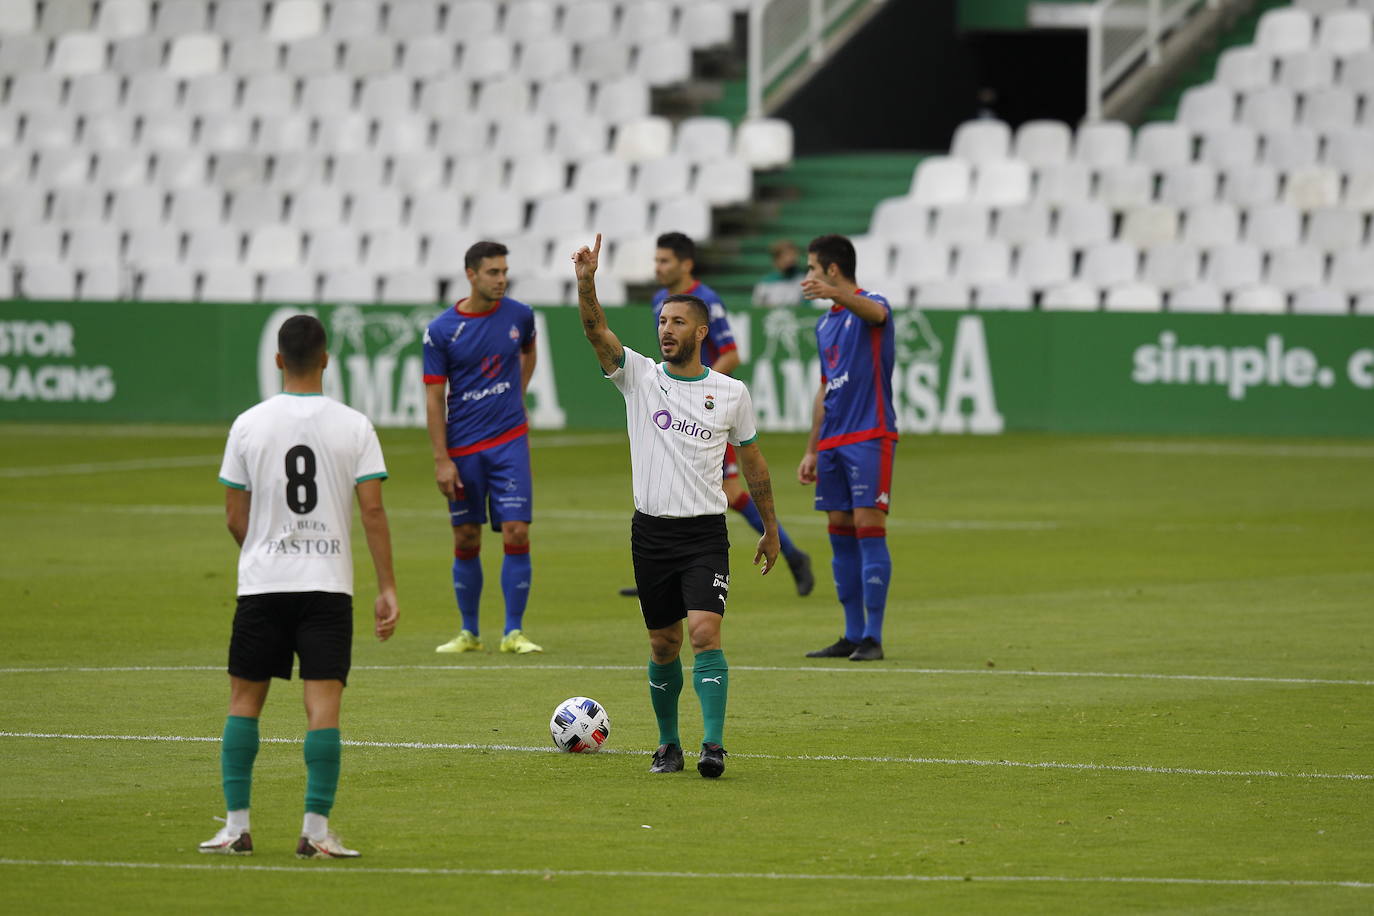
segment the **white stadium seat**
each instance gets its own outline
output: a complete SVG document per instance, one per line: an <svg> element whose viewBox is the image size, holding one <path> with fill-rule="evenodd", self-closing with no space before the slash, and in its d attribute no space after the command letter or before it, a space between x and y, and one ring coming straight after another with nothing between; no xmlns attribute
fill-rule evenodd
<svg viewBox="0 0 1374 916"><path fill-rule="evenodd" d="M681 34L692 48L704 48L727 45L732 41L734 29L733 17L727 5L719 0L698 0L682 6ZM579 8L585 4L579 4Z"/></svg>
<svg viewBox="0 0 1374 916"><path fill-rule="evenodd" d="M1315 44L1338 55L1346 55L1369 49L1374 32L1371 28L1371 16L1367 10L1346 9L1332 11L1322 16L1318 22Z"/></svg>
<svg viewBox="0 0 1374 916"><path fill-rule="evenodd" d="M1232 125L1202 130L1199 159L1221 170L1252 165L1259 159L1259 135L1255 129L1244 125Z"/></svg>
<svg viewBox="0 0 1374 916"><path fill-rule="evenodd" d="M337 271L342 269L355 267L359 264L361 247L360 238L356 230L346 226L336 225L313 230L308 236L305 257L309 265L323 271Z"/></svg>
<svg viewBox="0 0 1374 916"><path fill-rule="evenodd" d="M1070 156L1072 141L1072 130L1062 122L1050 120L1032 120L1022 124L1016 131L1012 156L1037 168L1067 162Z"/></svg>
<svg viewBox="0 0 1374 916"><path fill-rule="evenodd" d="M393 227L370 232L366 241L365 263L368 268L380 272L414 269L420 265L420 236L411 229Z"/></svg>
<svg viewBox="0 0 1374 916"><path fill-rule="evenodd" d="M961 310L970 307L973 299L972 290L966 282L953 279L941 279L917 284L915 288L915 303L923 309L950 309Z"/></svg>
<svg viewBox="0 0 1374 916"><path fill-rule="evenodd" d="M176 228L165 225L150 225L129 229L126 242L125 259L132 266L139 269L167 267L181 265L181 233Z"/></svg>
<svg viewBox="0 0 1374 916"><path fill-rule="evenodd" d="M913 240L926 237L930 220L930 210L907 196L886 198L878 204L873 213L868 232L874 236L884 237L893 240Z"/></svg>
<svg viewBox="0 0 1374 916"><path fill-rule="evenodd" d="M1285 204L1269 204L1251 208L1247 213L1244 239L1247 243L1267 250L1297 245L1301 238L1302 216L1300 211Z"/></svg>
<svg viewBox="0 0 1374 916"><path fill-rule="evenodd" d="M978 284L973 288L973 297L977 308L981 310L1016 310L1021 311L1030 309L1033 304L1033 294L1027 284L1011 279Z"/></svg>
<svg viewBox="0 0 1374 916"><path fill-rule="evenodd" d="M1130 128L1121 121L1103 121L1085 124L1079 128L1075 139L1074 158L1094 168L1103 168L1125 164L1130 159L1132 147L1132 136Z"/></svg>
<svg viewBox="0 0 1374 916"><path fill-rule="evenodd" d="M1209 284L1198 283L1174 289L1168 295L1168 310L1172 312L1193 312L1210 313L1221 312L1224 307L1224 296L1218 288Z"/></svg>
<svg viewBox="0 0 1374 916"><path fill-rule="evenodd" d="M1107 290L1105 298L1105 310L1110 311L1155 312L1162 310L1163 298L1161 291L1156 287L1147 283L1128 283L1111 287Z"/></svg>
<svg viewBox="0 0 1374 916"><path fill-rule="evenodd" d="M201 268L238 266L241 261L242 236L240 232L227 226L218 225L193 229L187 232L185 259L187 264Z"/></svg>
<svg viewBox="0 0 1374 916"><path fill-rule="evenodd" d="M579 43L598 37L613 34L616 6L609 0L581 0L575 4L568 5L565 9L561 35L566 40L573 43Z"/></svg>
<svg viewBox="0 0 1374 916"><path fill-rule="evenodd" d="M224 49L223 39L218 35L210 33L180 35L173 39L170 45L166 66L166 72L173 77L186 78L217 72L222 68Z"/></svg>
<svg viewBox="0 0 1374 916"><path fill-rule="evenodd" d="M1187 243L1174 243L1154 246L1146 251L1141 276L1143 280L1160 288L1174 288L1191 286L1197 282L1201 274L1201 253L1194 245Z"/></svg>
<svg viewBox="0 0 1374 916"><path fill-rule="evenodd" d="M1306 244L1325 251L1334 252L1356 248L1364 242L1364 219L1362 214L1348 210L1332 208L1324 208L1310 212L1305 239Z"/></svg>
<svg viewBox="0 0 1374 916"><path fill-rule="evenodd" d="M731 157L700 163L693 192L712 206L729 206L747 203L753 195L753 173L746 162Z"/></svg>
<svg viewBox="0 0 1374 916"><path fill-rule="evenodd" d="M1178 208L1168 204L1151 204L1130 208L1123 213L1120 234L1120 239L1143 248L1171 243L1178 238L1179 218Z"/></svg>
<svg viewBox="0 0 1374 916"><path fill-rule="evenodd" d="M378 278L374 272L356 267L324 272L319 301L335 303L374 303L377 297Z"/></svg>
<svg viewBox="0 0 1374 916"><path fill-rule="evenodd" d="M6 36L30 33L36 30L37 24L37 0L11 0L0 6L0 36Z"/></svg>
<svg viewBox="0 0 1374 916"><path fill-rule="evenodd" d="M382 275L379 302L402 304L408 303L429 304L439 302L439 285L436 278L430 273L420 270L389 271Z"/></svg>
<svg viewBox="0 0 1374 916"><path fill-rule="evenodd" d="M651 116L622 124L617 131L614 150L616 155L629 162L636 163L668 155L671 149L672 133L671 123L664 117Z"/></svg>
<svg viewBox="0 0 1374 916"><path fill-rule="evenodd" d="M70 32L62 35L55 41L49 67L52 73L68 76L101 72L105 66L107 51L107 42L104 36L91 32Z"/></svg>
<svg viewBox="0 0 1374 916"><path fill-rule="evenodd" d="M262 32L265 26L265 10L262 0L234 0L228 3L217 2L214 7L213 30L222 36L229 38L258 34Z"/></svg>
<svg viewBox="0 0 1374 916"><path fill-rule="evenodd" d="M1266 11L1261 17L1254 42L1257 47L1281 54L1305 49L1311 45L1313 34L1313 20L1311 14L1304 10L1292 8L1283 8Z"/></svg>
<svg viewBox="0 0 1374 916"><path fill-rule="evenodd" d="M201 276L198 297L199 301L232 303L256 301L256 279L250 271L238 266L217 266L207 268L201 272Z"/></svg>
<svg viewBox="0 0 1374 916"><path fill-rule="evenodd" d="M465 205L464 197L456 191L440 191L436 190L412 197L408 226L421 233L450 232L460 229L463 224Z"/></svg>
<svg viewBox="0 0 1374 916"><path fill-rule="evenodd" d="M1067 204L1060 208L1057 221L1056 235L1074 247L1083 247L1111 239L1113 222L1111 211L1102 203L1091 199Z"/></svg>
<svg viewBox="0 0 1374 916"><path fill-rule="evenodd" d="M682 39L667 37L647 41L638 48L636 72L656 89L686 83L692 75L691 47Z"/></svg>
<svg viewBox="0 0 1374 916"><path fill-rule="evenodd" d="M1139 259L1139 252L1135 246L1125 242L1109 241L1090 246L1084 252L1079 274L1082 280L1099 287L1106 287L1134 281L1137 275L1137 263Z"/></svg>
<svg viewBox="0 0 1374 916"><path fill-rule="evenodd" d="M950 153L952 157L974 164L978 164L992 160L1006 159L1011 153L1011 129L1006 123L992 119L965 121L955 128Z"/></svg>
<svg viewBox="0 0 1374 916"><path fill-rule="evenodd" d="M1041 305L1044 310L1053 311L1095 311L1099 308L1100 298L1097 286L1079 282L1071 282L1047 289L1042 296Z"/></svg>
<svg viewBox="0 0 1374 916"><path fill-rule="evenodd" d="M271 303L307 303L314 302L317 279L315 272L304 266L263 272L260 301Z"/></svg>
<svg viewBox="0 0 1374 916"><path fill-rule="evenodd" d="M952 157L932 156L921 161L914 174L910 196L919 204L930 206L958 203L968 200L971 188L971 170L967 162Z"/></svg>
<svg viewBox="0 0 1374 916"><path fill-rule="evenodd" d="M1231 298L1231 311L1238 313L1261 314L1279 314L1286 311L1286 297L1282 290L1267 285L1255 284L1234 291Z"/></svg>
<svg viewBox="0 0 1374 916"><path fill-rule="evenodd" d="M1189 88L1183 93L1178 110L1178 125L1194 130L1201 130L1231 123L1235 114L1235 95L1231 87L1218 83L1209 83Z"/></svg>
<svg viewBox="0 0 1374 916"><path fill-rule="evenodd" d="M50 35L59 35L65 33L89 29L93 23L94 0L44 0L40 25L41 30Z"/></svg>
<svg viewBox="0 0 1374 916"><path fill-rule="evenodd" d="M1105 168L1099 173L1098 199L1113 209L1125 209L1150 203L1153 197L1154 177L1149 167L1142 163L1133 162Z"/></svg>
<svg viewBox="0 0 1374 916"><path fill-rule="evenodd" d="M159 0L154 28L160 35L171 36L204 31L209 28L209 0Z"/></svg>
<svg viewBox="0 0 1374 916"><path fill-rule="evenodd" d="M1307 127L1294 127L1289 129L1269 132L1264 135L1261 161L1284 172L1311 166L1318 161L1319 137L1315 131Z"/></svg>
<svg viewBox="0 0 1374 916"><path fill-rule="evenodd" d="M253 230L249 236L245 260L248 267L257 270L273 270L297 267L302 262L303 244L299 228L277 224L261 226Z"/></svg>
<svg viewBox="0 0 1374 916"><path fill-rule="evenodd" d="M671 231L682 232L699 242L710 238L712 233L711 214L710 208L704 200L690 195L659 202L656 206L654 217L654 231L658 234Z"/></svg>
<svg viewBox="0 0 1374 916"><path fill-rule="evenodd" d="M1260 283L1262 271L1262 252L1258 249L1242 243L1237 244L1217 246L1207 250L1206 257L1205 279L1223 289L1235 290Z"/></svg>
<svg viewBox="0 0 1374 916"><path fill-rule="evenodd" d="M1234 90L1240 91L1267 85L1273 81L1275 64L1273 55L1264 49L1248 46L1239 46L1226 49L1219 58L1215 77L1218 82Z"/></svg>
<svg viewBox="0 0 1374 916"><path fill-rule="evenodd" d="M739 126L736 135L736 155L748 162L753 168L766 170L785 166L791 162L793 155L793 132L790 124L780 119L765 119L744 120Z"/></svg>
<svg viewBox="0 0 1374 916"><path fill-rule="evenodd" d="M1025 244L1019 249L1015 277L1035 289L1043 289L1064 284L1070 281L1073 275L1073 253L1069 244L1061 239L1043 238Z"/></svg>
<svg viewBox="0 0 1374 916"><path fill-rule="evenodd" d="M972 284L993 282L1008 279L1011 274L1011 252L1009 244L996 239L985 239L981 241L964 243L956 247L954 254L954 274L956 278Z"/></svg>
<svg viewBox="0 0 1374 916"><path fill-rule="evenodd" d="M1291 205L1304 210L1310 210L1338 205L1340 196L1340 174L1334 170L1319 166L1314 166L1289 171L1284 188L1284 200Z"/></svg>
<svg viewBox="0 0 1374 916"><path fill-rule="evenodd" d="M267 28L267 36L274 42L291 42L314 36L322 31L324 23L324 7L321 0L274 0Z"/></svg>
<svg viewBox="0 0 1374 916"><path fill-rule="evenodd" d="M703 162L708 160L728 157L731 151L732 129L728 119L719 117L691 117L683 120L678 126L675 147L675 152L693 162Z"/></svg>
<svg viewBox="0 0 1374 916"><path fill-rule="evenodd" d="M1315 286L1296 290L1293 295L1292 310L1294 314L1317 315L1341 315L1350 313L1349 301L1345 292L1325 287Z"/></svg>
<svg viewBox="0 0 1374 916"><path fill-rule="evenodd" d="M138 284L138 298L147 301L190 301L195 297L196 276L192 268L182 264L170 264L149 267L142 272Z"/></svg>
<svg viewBox="0 0 1374 916"><path fill-rule="evenodd" d="M951 243L974 242L987 238L990 234L991 218L991 209L984 205L969 203L956 203L934 209L932 237Z"/></svg>
<svg viewBox="0 0 1374 916"><path fill-rule="evenodd" d="M1035 199L1049 205L1055 205L1088 199L1091 195L1092 183L1092 171L1086 162L1071 161L1062 164L1045 166L1037 170L1034 195Z"/></svg>
<svg viewBox="0 0 1374 916"><path fill-rule="evenodd" d="M685 195L689 191L692 167L689 161L679 156L670 155L642 163L636 167L634 189L637 194L650 200L658 200Z"/></svg>
<svg viewBox="0 0 1374 916"><path fill-rule="evenodd" d="M1161 202L1181 207L1189 207L1210 203L1218 198L1219 180L1215 167L1205 163L1194 163L1172 166L1162 170L1159 197Z"/></svg>
<svg viewBox="0 0 1374 916"><path fill-rule="evenodd" d="M1329 280L1332 286L1357 293L1367 293L1374 290L1374 249L1366 248L1349 248L1335 253L1332 258Z"/></svg>
<svg viewBox="0 0 1374 916"><path fill-rule="evenodd" d="M1238 121L1262 131L1274 131L1287 130L1294 125L1296 117L1296 98L1292 90L1282 86L1270 86L1247 91L1242 96Z"/></svg>
<svg viewBox="0 0 1374 916"><path fill-rule="evenodd" d="M1279 58L1277 83L1289 89L1303 91L1332 84L1335 78L1336 68L1336 58L1330 51L1318 49L1309 49L1283 55Z"/></svg>
<svg viewBox="0 0 1374 916"><path fill-rule="evenodd" d="M1278 170L1271 165L1261 164L1255 166L1231 168L1224 176L1221 195L1222 199L1242 207L1261 206L1272 203L1278 199L1280 182Z"/></svg>
<svg viewBox="0 0 1374 916"><path fill-rule="evenodd" d="M1031 171L1029 164L1017 160L985 160L976 169L971 194L971 201L992 206L1015 206L1026 202L1030 199Z"/></svg>
<svg viewBox="0 0 1374 916"><path fill-rule="evenodd" d="M1240 219L1239 212L1235 206L1227 203L1215 203L1190 208L1186 214L1183 236L1183 240L1202 247L1232 243L1238 240L1240 235Z"/></svg>
<svg viewBox="0 0 1374 916"><path fill-rule="evenodd" d="M916 284L946 279L950 273L952 254L949 244L940 240L925 240L920 242L898 245L895 268L897 278Z"/></svg>
<svg viewBox="0 0 1374 916"><path fill-rule="evenodd" d="M1292 291L1311 286L1318 286L1323 283L1325 271L1325 254L1317 249L1308 247L1294 247L1275 250L1269 253L1266 277L1267 283L1282 289Z"/></svg>
<svg viewBox="0 0 1374 916"><path fill-rule="evenodd" d="M505 33L518 42L525 42L550 37L556 34L557 9L551 0L511 0L506 4Z"/></svg>

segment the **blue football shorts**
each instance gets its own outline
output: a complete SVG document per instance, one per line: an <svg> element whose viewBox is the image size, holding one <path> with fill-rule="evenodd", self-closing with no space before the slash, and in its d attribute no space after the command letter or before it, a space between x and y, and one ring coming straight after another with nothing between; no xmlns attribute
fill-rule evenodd
<svg viewBox="0 0 1374 916"><path fill-rule="evenodd" d="M819 452L814 507L820 511L851 511L856 508L874 507L886 512L890 509L892 468L896 442L890 439L872 439L865 441L832 447Z"/></svg>
<svg viewBox="0 0 1374 916"><path fill-rule="evenodd" d="M462 485L459 501L449 501L450 522L453 526L484 523L490 518L492 530L499 530L504 521L532 522L532 479L528 436L523 435L506 443L467 455L453 457Z"/></svg>

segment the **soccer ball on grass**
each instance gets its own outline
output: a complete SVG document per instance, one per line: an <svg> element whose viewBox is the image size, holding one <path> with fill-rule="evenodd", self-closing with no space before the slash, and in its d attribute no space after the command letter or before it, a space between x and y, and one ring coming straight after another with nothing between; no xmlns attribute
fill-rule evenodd
<svg viewBox="0 0 1374 916"><path fill-rule="evenodd" d="M609 718L603 706L588 697L572 697L557 705L550 722L550 730L553 743L562 751L574 753L588 753L598 751L609 736L610 728Z"/></svg>

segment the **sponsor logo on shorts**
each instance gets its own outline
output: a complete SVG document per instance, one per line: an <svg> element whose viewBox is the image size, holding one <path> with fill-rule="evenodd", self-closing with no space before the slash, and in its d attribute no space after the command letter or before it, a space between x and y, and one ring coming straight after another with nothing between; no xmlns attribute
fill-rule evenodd
<svg viewBox="0 0 1374 916"><path fill-rule="evenodd" d="M890 499L888 492L882 490L875 499L876 504L883 506L889 505Z"/></svg>
<svg viewBox="0 0 1374 916"><path fill-rule="evenodd" d="M652 422L662 430L667 431L671 430L688 436L706 441L713 437L712 431L700 425L693 421L676 418L666 409L660 409L652 415Z"/></svg>

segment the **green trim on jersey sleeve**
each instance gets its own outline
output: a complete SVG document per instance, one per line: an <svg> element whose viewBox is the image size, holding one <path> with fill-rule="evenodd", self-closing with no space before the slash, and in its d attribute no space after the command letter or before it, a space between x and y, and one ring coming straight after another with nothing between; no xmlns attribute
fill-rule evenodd
<svg viewBox="0 0 1374 916"><path fill-rule="evenodd" d="M241 484L227 480L219 476L218 481L225 486L237 490L246 490L247 488L246 484Z"/></svg>
<svg viewBox="0 0 1374 916"><path fill-rule="evenodd" d="M756 435L746 440L740 442L739 447L747 446L752 444L758 440L759 436L756 432Z"/></svg>
<svg viewBox="0 0 1374 916"><path fill-rule="evenodd" d="M356 478L355 484L359 484L363 482L375 479L387 479L390 475L386 472L380 472Z"/></svg>

